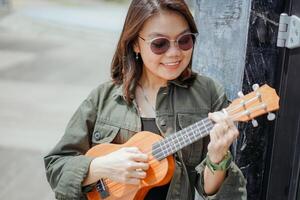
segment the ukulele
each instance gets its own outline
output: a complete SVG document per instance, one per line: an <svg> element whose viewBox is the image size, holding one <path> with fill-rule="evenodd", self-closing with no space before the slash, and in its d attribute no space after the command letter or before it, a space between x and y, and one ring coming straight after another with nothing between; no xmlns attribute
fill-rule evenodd
<svg viewBox="0 0 300 200"><path fill-rule="evenodd" d="M92 157L103 156L124 147L138 147L141 152L148 154L149 160L149 168L147 171L147 177L142 180L139 185L126 184L115 182L105 178L99 180L91 192L87 193L88 200L99 200L103 199L108 200L138 200L143 199L151 188L167 184L172 178L175 168L174 160L172 155L179 150L208 135L210 131L214 126L214 122L207 118L206 118L164 138L157 134L145 131L137 133L132 137L126 143L119 145L107 143L96 145L87 152L86 155ZM268 113L268 120L274 120L276 115L270 112L279 109L279 98L275 90L267 85L260 87L256 84L253 87L254 91L244 96L240 91L238 95L240 98L234 100L223 112L236 122L241 121L245 122L251 120L253 125L258 126L257 121L253 118Z"/></svg>

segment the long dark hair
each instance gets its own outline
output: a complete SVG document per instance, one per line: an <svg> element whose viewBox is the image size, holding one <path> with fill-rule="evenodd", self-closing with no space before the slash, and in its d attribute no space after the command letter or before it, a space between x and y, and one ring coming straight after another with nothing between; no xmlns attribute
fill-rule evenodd
<svg viewBox="0 0 300 200"><path fill-rule="evenodd" d="M137 39L139 31L140 31L145 21L162 10L174 11L184 16L187 21L189 25L190 31L193 33L198 33L194 19L188 8L188 7L184 0L133 0L129 8L123 28L117 47L116 51L113 58L111 68L111 75L114 83L119 85L123 83L123 96L129 105L134 97L134 92L138 81L141 76L142 72L143 62L141 58L136 61L136 56L133 48L135 40ZM188 78L191 74L191 66L192 58L186 70L181 74L182 78Z"/></svg>

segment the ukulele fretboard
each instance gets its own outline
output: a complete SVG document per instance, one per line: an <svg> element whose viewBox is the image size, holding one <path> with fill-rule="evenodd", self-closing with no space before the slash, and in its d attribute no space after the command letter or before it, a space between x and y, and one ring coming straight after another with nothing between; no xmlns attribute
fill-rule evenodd
<svg viewBox="0 0 300 200"><path fill-rule="evenodd" d="M199 121L173 134L169 135L165 138L153 144L152 149L152 154L157 160L161 160L183 148L208 135L209 135L210 130L213 128L214 124L210 119L206 118L204 119Z"/></svg>

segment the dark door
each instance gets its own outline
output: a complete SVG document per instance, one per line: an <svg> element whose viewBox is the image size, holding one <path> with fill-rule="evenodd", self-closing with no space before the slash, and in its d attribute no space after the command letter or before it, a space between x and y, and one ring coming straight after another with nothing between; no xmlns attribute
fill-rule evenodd
<svg viewBox="0 0 300 200"><path fill-rule="evenodd" d="M280 103L280 109L278 112L278 116L275 127L275 131L273 141L273 146L271 154L270 170L268 176L268 184L266 194L266 200L300 200L300 155L300 48L290 50L283 47L282 51L282 67L281 72L278 76L278 84L279 93L281 98ZM287 2L286 14L300 16L300 0L291 0Z"/></svg>

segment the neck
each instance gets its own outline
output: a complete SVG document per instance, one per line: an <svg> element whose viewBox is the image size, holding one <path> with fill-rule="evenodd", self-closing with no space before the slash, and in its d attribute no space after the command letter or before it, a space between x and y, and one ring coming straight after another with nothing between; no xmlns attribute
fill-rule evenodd
<svg viewBox="0 0 300 200"><path fill-rule="evenodd" d="M156 97L158 92L160 88L166 86L168 81L152 74L149 70L145 70L145 66L141 77L139 81L139 86L141 87L137 87L136 92L136 99L140 112L141 116L146 117L155 117L155 113Z"/></svg>
<svg viewBox="0 0 300 200"><path fill-rule="evenodd" d="M158 91L160 87L168 86L167 85L167 80L161 78L156 76L150 72L146 70L145 71L145 66L141 77L139 81L140 85L147 90L154 91Z"/></svg>

